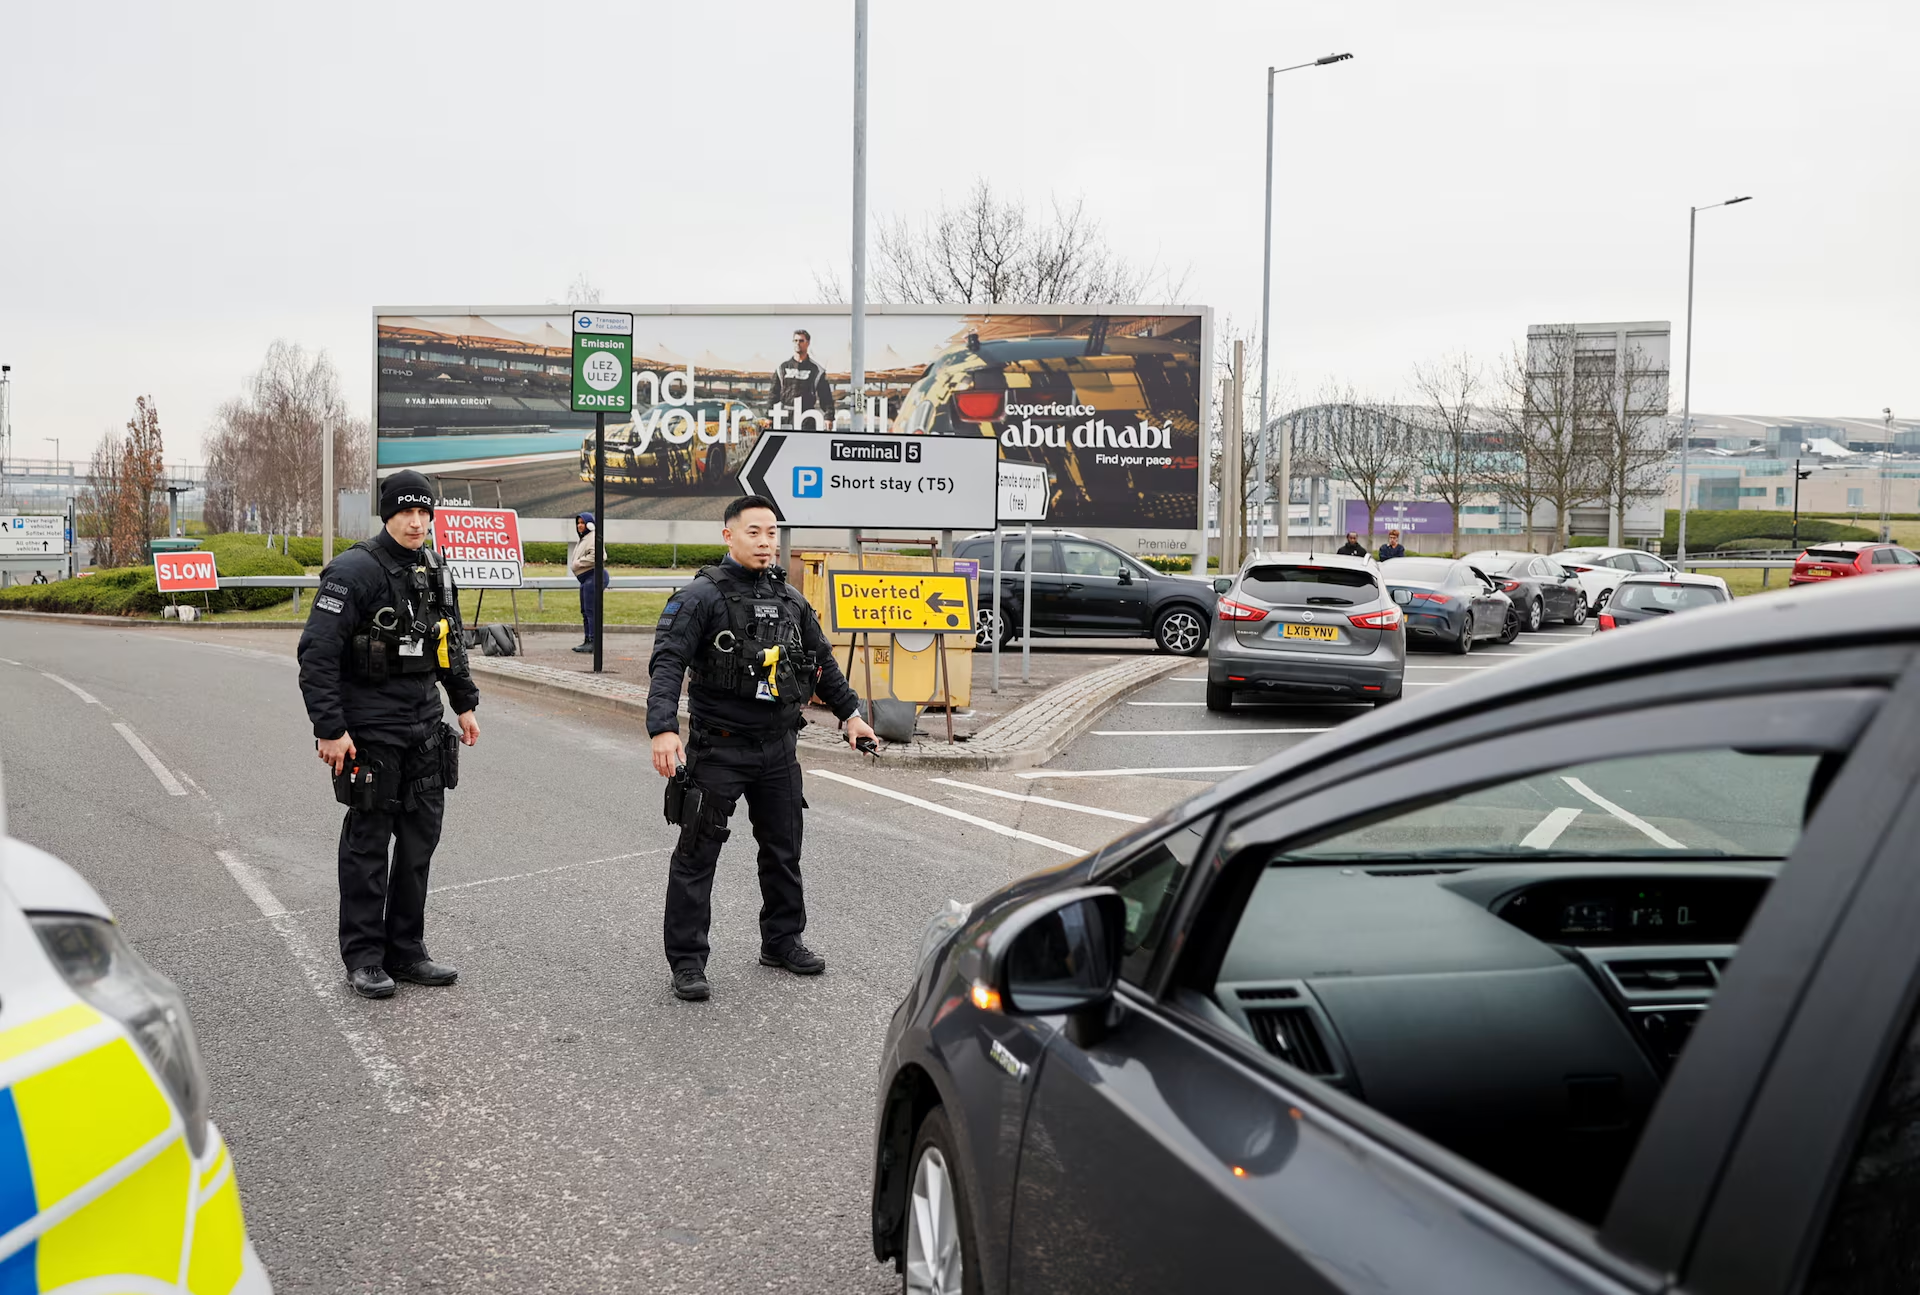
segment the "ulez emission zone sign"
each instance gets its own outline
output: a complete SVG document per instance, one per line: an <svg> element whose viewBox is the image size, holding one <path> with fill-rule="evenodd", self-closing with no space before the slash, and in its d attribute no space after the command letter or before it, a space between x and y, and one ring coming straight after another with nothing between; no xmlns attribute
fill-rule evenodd
<svg viewBox="0 0 1920 1295"><path fill-rule="evenodd" d="M219 589L215 555L208 551L187 551L178 553L154 554L153 559L157 590L167 594L195 591L213 591Z"/></svg>
<svg viewBox="0 0 1920 1295"><path fill-rule="evenodd" d="M586 308L573 311L572 358L572 412L632 412L631 372L633 315Z"/></svg>
<svg viewBox="0 0 1920 1295"><path fill-rule="evenodd" d="M436 508L433 520L434 546L442 554L459 588L474 589L522 587L523 555L516 510L440 507Z"/></svg>

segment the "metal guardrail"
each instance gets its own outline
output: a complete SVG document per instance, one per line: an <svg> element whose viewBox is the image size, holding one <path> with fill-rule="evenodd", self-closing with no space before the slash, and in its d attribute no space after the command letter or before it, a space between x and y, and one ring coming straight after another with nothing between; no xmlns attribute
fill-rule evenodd
<svg viewBox="0 0 1920 1295"><path fill-rule="evenodd" d="M218 582L220 588L286 588L292 592L294 613L299 614L301 590L317 590L321 581L318 576L221 576ZM613 576L608 586L610 591L670 591L684 587L691 580L692 576ZM537 577L525 579L519 588L530 591L576 591L580 582L571 577ZM494 593L511 592L507 590L487 590ZM462 592L480 592L475 589Z"/></svg>
<svg viewBox="0 0 1920 1295"><path fill-rule="evenodd" d="M1711 557L1690 557L1683 562L1673 562L1678 566L1691 570L1711 569L1790 570L1796 565L1795 558L1781 559L1727 559Z"/></svg>

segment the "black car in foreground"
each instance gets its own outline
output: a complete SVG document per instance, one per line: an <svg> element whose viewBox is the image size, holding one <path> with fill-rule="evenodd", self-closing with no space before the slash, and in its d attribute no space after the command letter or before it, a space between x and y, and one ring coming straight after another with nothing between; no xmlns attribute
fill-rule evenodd
<svg viewBox="0 0 1920 1295"><path fill-rule="evenodd" d="M1036 529L1033 534L1031 630L1035 636L1152 637L1162 651L1184 655L1202 654L1206 649L1217 595L1210 580L1155 571L1109 543L1065 530ZM979 562L976 644L980 651L990 648L997 633L1003 646L1022 632L1027 571L1026 532L1009 530L1001 532L999 598L995 604L993 533L970 536L955 546L955 557Z"/></svg>
<svg viewBox="0 0 1920 1295"><path fill-rule="evenodd" d="M1920 1267L1920 791L1920 602L1880 598L1861 581L1702 611L1521 661L1364 716L1216 786L1101 850L936 917L881 1053L871 1226L876 1257L900 1265L908 1292L1645 1292L1757 1295L1911 1290Z"/></svg>

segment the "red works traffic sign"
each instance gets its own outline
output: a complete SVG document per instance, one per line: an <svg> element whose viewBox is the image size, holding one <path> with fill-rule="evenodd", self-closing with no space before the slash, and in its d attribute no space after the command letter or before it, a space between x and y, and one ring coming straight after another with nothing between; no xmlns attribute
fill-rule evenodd
<svg viewBox="0 0 1920 1295"><path fill-rule="evenodd" d="M434 544L452 571L457 585L464 588L516 588L521 585L523 553L515 509L483 508L437 506L433 519Z"/></svg>
<svg viewBox="0 0 1920 1295"><path fill-rule="evenodd" d="M189 551L177 553L154 555L153 560L158 590L163 593L176 593L193 591L213 591L218 589L215 555L210 552Z"/></svg>

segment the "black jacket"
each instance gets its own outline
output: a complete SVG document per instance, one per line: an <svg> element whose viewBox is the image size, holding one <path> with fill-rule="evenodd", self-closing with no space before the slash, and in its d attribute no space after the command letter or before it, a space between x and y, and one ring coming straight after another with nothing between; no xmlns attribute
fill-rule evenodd
<svg viewBox="0 0 1920 1295"><path fill-rule="evenodd" d="M1383 562L1406 556L1403 545L1383 544L1378 551L1378 560Z"/></svg>
<svg viewBox="0 0 1920 1295"><path fill-rule="evenodd" d="M1338 555L1366 557L1368 553L1367 549L1356 541L1345 543L1336 551Z"/></svg>
<svg viewBox="0 0 1920 1295"><path fill-rule="evenodd" d="M394 587L378 558L357 546L337 556L325 570L298 647L300 685L316 739L334 739L349 731L356 740L405 745L418 740L421 727L440 721L443 711L436 683L442 685L456 714L476 709L479 699L455 625L449 636L448 667L410 675L391 674L379 685L358 677L347 666L353 635L364 631L376 611L395 603ZM419 554L402 546L382 530L373 543L408 568L419 563ZM401 624L412 622L410 608L399 606Z"/></svg>
<svg viewBox="0 0 1920 1295"><path fill-rule="evenodd" d="M810 359L803 362L790 356L777 366L773 374L771 400L775 414L784 405L785 414L778 414L779 426L796 429L793 401L798 398L800 411L816 410L824 416L825 425L821 430L830 430L834 413L834 398L831 385L822 366Z"/></svg>
<svg viewBox="0 0 1920 1295"><path fill-rule="evenodd" d="M651 659L647 723L649 735L679 731L678 706L684 677L719 631L729 627L724 595L711 580L699 579L670 596L656 627ZM800 625L803 645L821 671L813 690L842 721L858 710L858 698L834 658L831 644L806 598L771 571L752 573L728 556L721 564L738 579L752 584L758 596L782 596ZM755 700L705 685L697 677L688 690L689 712L694 725L748 732L771 733L800 727L801 697L790 702Z"/></svg>

